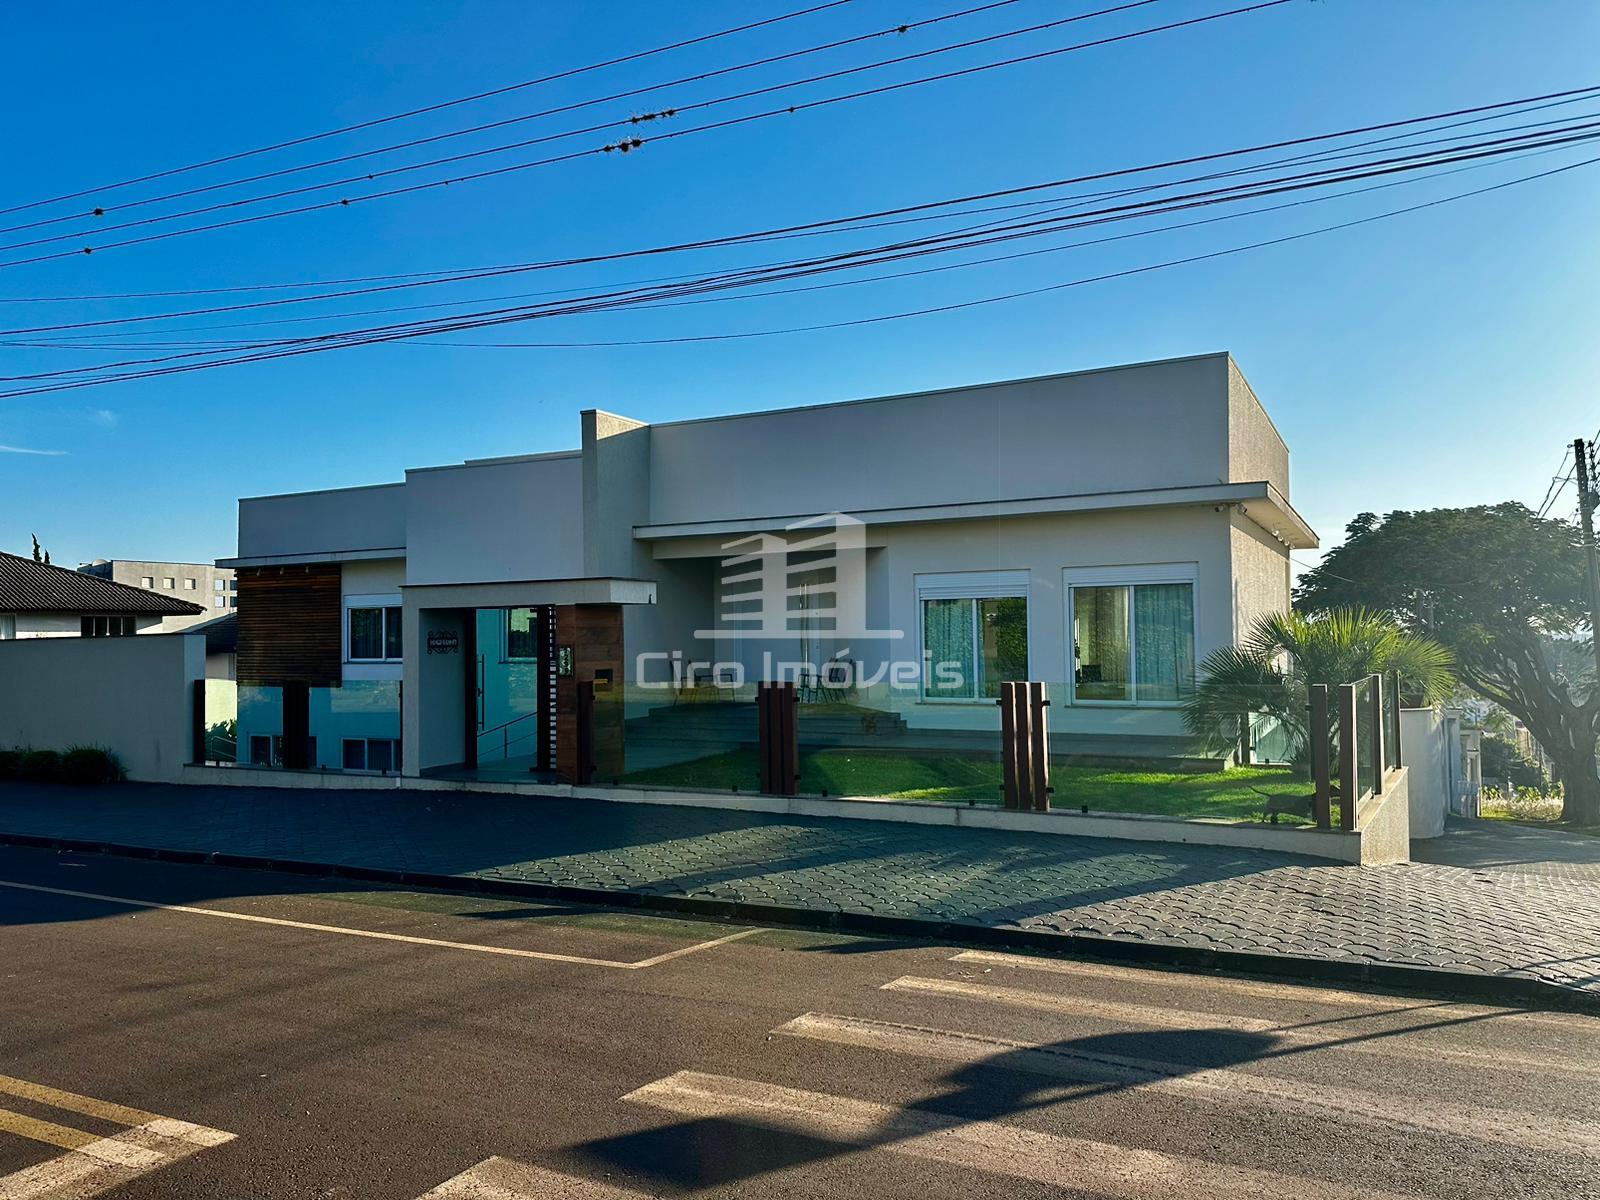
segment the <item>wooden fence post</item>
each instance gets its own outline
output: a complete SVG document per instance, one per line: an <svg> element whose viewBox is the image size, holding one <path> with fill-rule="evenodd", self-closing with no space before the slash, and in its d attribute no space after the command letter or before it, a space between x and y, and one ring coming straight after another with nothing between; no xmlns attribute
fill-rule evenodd
<svg viewBox="0 0 1600 1200"><path fill-rule="evenodd" d="M1001 743L1003 808L1013 810L1020 807L1020 791L1016 746L1018 738L1016 692L1016 682L1001 682L1001 694L998 702L1001 712Z"/></svg>
<svg viewBox="0 0 1600 1200"><path fill-rule="evenodd" d="M206 712L206 680L202 678L192 681L191 742L191 761L196 765L203 765L208 759Z"/></svg>
<svg viewBox="0 0 1600 1200"><path fill-rule="evenodd" d="M789 796L797 794L799 777L798 770L797 704L796 688L792 682L761 682L757 688L759 786L763 794Z"/></svg>
<svg viewBox="0 0 1600 1200"><path fill-rule="evenodd" d="M281 766L286 769L307 770L311 768L309 686L302 681L282 685L282 715Z"/></svg>
<svg viewBox="0 0 1600 1200"><path fill-rule="evenodd" d="M1042 682L1031 682L1026 684L1030 724L1031 808L1036 811L1048 811L1050 807L1048 721L1046 712L1049 702L1046 685Z"/></svg>
<svg viewBox="0 0 1600 1200"><path fill-rule="evenodd" d="M576 761L574 765L574 784L582 786L592 783L595 768L594 757L594 724L595 686L593 680L578 680L576 684Z"/></svg>

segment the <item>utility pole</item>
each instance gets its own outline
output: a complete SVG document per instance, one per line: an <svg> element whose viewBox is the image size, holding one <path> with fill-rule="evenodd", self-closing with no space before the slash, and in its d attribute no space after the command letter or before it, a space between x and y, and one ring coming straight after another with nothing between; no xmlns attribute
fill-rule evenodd
<svg viewBox="0 0 1600 1200"><path fill-rule="evenodd" d="M1578 489L1583 541L1587 558L1591 614L1592 647L1596 656L1597 673L1600 673L1600 558L1597 554L1593 521L1596 500L1591 481L1591 446L1581 436L1573 442L1575 474Z"/></svg>

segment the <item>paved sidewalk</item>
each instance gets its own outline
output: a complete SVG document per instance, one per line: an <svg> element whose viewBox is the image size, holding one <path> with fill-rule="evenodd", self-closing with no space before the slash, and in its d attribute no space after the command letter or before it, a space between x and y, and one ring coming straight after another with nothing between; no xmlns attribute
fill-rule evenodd
<svg viewBox="0 0 1600 1200"><path fill-rule="evenodd" d="M1415 864L1361 868L1262 851L581 800L458 793L253 789L128 784L102 790L0 783L0 834L455 877L714 904L733 912L823 914L858 926L872 920L932 922L961 935L1077 938L1113 952L1141 948L1168 958L1248 965L1230 955L1272 955L1352 968L1400 966L1541 982L1600 996L1600 889L1591 875L1497 868L1479 829L1475 865Z"/></svg>

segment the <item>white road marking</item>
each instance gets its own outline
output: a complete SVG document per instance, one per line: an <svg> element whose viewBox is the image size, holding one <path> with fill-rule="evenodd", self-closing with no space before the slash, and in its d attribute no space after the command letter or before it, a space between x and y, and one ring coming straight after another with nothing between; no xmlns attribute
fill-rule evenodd
<svg viewBox="0 0 1600 1200"><path fill-rule="evenodd" d="M1078 1049L852 1017L809 1012L775 1029L776 1033L890 1053L899 1053L962 1064L989 1066L1078 1083L1105 1084L1163 1092L1226 1106L1250 1102L1297 1114L1312 1112L1342 1124L1357 1123L1430 1135L1444 1134L1535 1150L1600 1158L1600 1125L1551 1115L1454 1104L1434 1098L1425 1101L1221 1068L1187 1069L1179 1065Z"/></svg>
<svg viewBox="0 0 1600 1200"><path fill-rule="evenodd" d="M337 926L192 906L170 904L11 881L0 880L2 887L157 910L213 917L301 930L496 955L625 970L643 969L753 935L759 929L751 928L634 962L628 962L500 946L470 943Z"/></svg>
<svg viewBox="0 0 1600 1200"><path fill-rule="evenodd" d="M864 1150L876 1149L1122 1200L1172 1200L1176 1197L1202 1197L1213 1200L1379 1200L1393 1195L1330 1181L1224 1164L1091 1140L1043 1133L1002 1122L976 1121L735 1078L684 1071L651 1083L622 1099L695 1119L737 1119L852 1145Z"/></svg>
<svg viewBox="0 0 1600 1200"><path fill-rule="evenodd" d="M1195 1031L1220 1029L1267 1035L1285 1049L1312 1051L1323 1049L1387 1056L1460 1061L1482 1068L1551 1071L1582 1076L1600 1076L1600 1066L1574 1063L1571 1059L1522 1055L1501 1049L1471 1050L1441 1046L1436 1043L1404 1039L1431 1032L1425 1028L1382 1031L1361 1035L1371 1040L1346 1040L1342 1033L1326 1037L1262 1019L1111 1001L956 980L905 976L882 985L882 990L924 993L1125 1024Z"/></svg>
<svg viewBox="0 0 1600 1200"><path fill-rule="evenodd" d="M430 1190L417 1200L648 1200L645 1194L604 1183L567 1175L501 1157L492 1157Z"/></svg>
<svg viewBox="0 0 1600 1200"><path fill-rule="evenodd" d="M0 1200L88 1200L145 1174L234 1138L232 1134L165 1118L159 1118L92 1142L49 1160L0 1177Z"/></svg>
<svg viewBox="0 0 1600 1200"><path fill-rule="evenodd" d="M993 967L1005 967L1060 975L1105 979L1129 984L1193 989L1316 1005L1362 1007L1376 1014L1420 1010L1460 1017L1490 1017L1522 1023L1548 1024L1593 1033L1600 1029L1600 1021L1588 1016L1384 994L1372 994L1294 984L1257 981L1207 974L1186 974L1092 962L967 949L952 956L949 961Z"/></svg>

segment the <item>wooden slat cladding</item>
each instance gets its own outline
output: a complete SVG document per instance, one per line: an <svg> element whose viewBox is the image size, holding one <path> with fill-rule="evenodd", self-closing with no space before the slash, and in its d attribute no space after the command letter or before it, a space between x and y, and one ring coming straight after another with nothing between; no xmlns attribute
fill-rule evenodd
<svg viewBox="0 0 1600 1200"><path fill-rule="evenodd" d="M237 571L238 603L237 682L264 687L300 682L315 687L338 686L341 680L342 620L341 567L337 564L309 564L279 567L241 568Z"/></svg>
<svg viewBox="0 0 1600 1200"><path fill-rule="evenodd" d="M595 783L610 784L623 773L623 687L624 681L622 608L617 605L567 605L556 607L556 644L574 647L573 676L557 679L557 772L562 779L572 781L577 775L577 681L600 681L595 691L593 762Z"/></svg>

